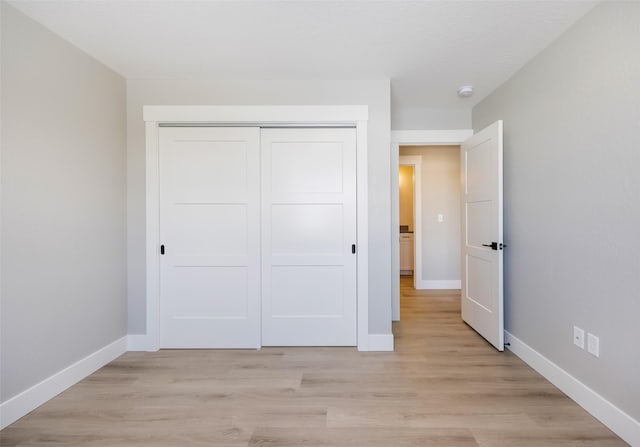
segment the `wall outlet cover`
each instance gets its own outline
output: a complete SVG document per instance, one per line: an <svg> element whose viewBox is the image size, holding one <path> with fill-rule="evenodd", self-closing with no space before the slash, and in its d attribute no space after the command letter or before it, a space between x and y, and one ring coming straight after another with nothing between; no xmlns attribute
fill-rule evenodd
<svg viewBox="0 0 640 447"><path fill-rule="evenodd" d="M576 326L574 326L573 337L573 343L581 349L585 349L585 335L584 330Z"/></svg>

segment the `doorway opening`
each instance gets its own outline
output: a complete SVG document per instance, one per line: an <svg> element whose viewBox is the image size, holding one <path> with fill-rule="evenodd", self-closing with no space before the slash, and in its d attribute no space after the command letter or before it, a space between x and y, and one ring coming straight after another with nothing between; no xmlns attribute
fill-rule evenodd
<svg viewBox="0 0 640 447"><path fill-rule="evenodd" d="M422 190L422 156L401 155L399 159L398 174L398 206L399 224L398 229L399 233L399 274L403 276L409 276L414 288L419 288L422 282L422 261L423 257L422 228Z"/></svg>
<svg viewBox="0 0 640 447"><path fill-rule="evenodd" d="M412 276L413 289L418 290L460 290L461 284L460 229L460 147L453 145L448 146L400 146L399 151L398 181L399 194L398 198L399 230L399 275L404 276Z"/></svg>
<svg viewBox="0 0 640 447"><path fill-rule="evenodd" d="M415 276L414 272L415 268L415 246L414 242L415 218L415 194L416 184L414 172L416 171L416 164L407 164L406 157L401 157L399 169L399 211L400 251L400 276Z"/></svg>
<svg viewBox="0 0 640 447"><path fill-rule="evenodd" d="M401 251L402 235L400 225L400 167L409 164L414 166L414 185L419 185L414 188L414 261L413 276L410 280L416 290L431 290L460 289L461 278L460 271L460 144L473 134L472 130L452 130L448 131L393 131L391 156L392 179L392 321L400 321ZM407 285L408 278L403 275L403 286ZM419 183L416 174L420 176Z"/></svg>

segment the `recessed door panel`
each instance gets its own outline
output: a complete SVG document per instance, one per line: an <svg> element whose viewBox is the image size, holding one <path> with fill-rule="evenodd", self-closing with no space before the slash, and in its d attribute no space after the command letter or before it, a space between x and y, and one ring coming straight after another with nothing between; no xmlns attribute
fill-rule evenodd
<svg viewBox="0 0 640 447"><path fill-rule="evenodd" d="M180 300L166 301L167 311L174 319L232 319L237 318L246 319L248 315L249 300L248 291L248 272L246 267L218 266L175 266L172 273L174 281L166 286L166 293L172 296L180 297ZM219 292L224 290L224 296Z"/></svg>
<svg viewBox="0 0 640 447"><path fill-rule="evenodd" d="M169 156L171 160L170 170L165 168L163 172L165 176L162 180L167 187L163 190L168 199L177 203L184 203L215 202L224 203L243 202L247 197L249 185L247 175L248 151L252 150L248 145L248 141L231 141L217 140L210 136L204 136L213 128L161 128L160 132L164 135L168 133L182 133L186 135L176 137L169 147L163 147L166 161ZM202 136L203 140L195 140L186 134L195 134L196 132Z"/></svg>
<svg viewBox="0 0 640 447"><path fill-rule="evenodd" d="M481 306L484 311L492 313L492 295L493 293L491 269L492 270L491 260L479 256L467 255L467 263L466 273L468 286L466 292L466 299L473 301L474 305Z"/></svg>
<svg viewBox="0 0 640 447"><path fill-rule="evenodd" d="M272 281L272 291L271 309L266 309L274 319L284 318L313 319L324 316L325 317L339 318L344 317L344 307L343 268L339 266L273 266L271 271Z"/></svg>
<svg viewBox="0 0 640 447"><path fill-rule="evenodd" d="M472 148L471 146L466 152L465 189L467 195L481 195L486 196L491 193L491 182L487 182L486 174L495 172L495 141L490 139L479 139Z"/></svg>
<svg viewBox="0 0 640 447"><path fill-rule="evenodd" d="M171 251L175 256L238 255L246 256L248 252L248 243L247 232L249 224L247 217L247 204L178 203L173 205L173 209L168 223L167 236L171 238Z"/></svg>
<svg viewBox="0 0 640 447"><path fill-rule="evenodd" d="M283 254L314 255L341 255L344 250L344 238L343 231L344 221L343 204L312 204L274 204L271 209L271 250L274 255Z"/></svg>
<svg viewBox="0 0 640 447"><path fill-rule="evenodd" d="M281 193L288 195L295 193L341 193L343 186L343 143L339 141L308 141L303 138L301 141L273 141L270 147L271 159L271 179L272 193L275 198Z"/></svg>
<svg viewBox="0 0 640 447"><path fill-rule="evenodd" d="M469 246L476 247L482 247L487 241L491 241L493 236L491 225L491 216L493 205L491 201L485 200L469 201L465 204L466 208L466 217L467 221L466 230L466 242Z"/></svg>

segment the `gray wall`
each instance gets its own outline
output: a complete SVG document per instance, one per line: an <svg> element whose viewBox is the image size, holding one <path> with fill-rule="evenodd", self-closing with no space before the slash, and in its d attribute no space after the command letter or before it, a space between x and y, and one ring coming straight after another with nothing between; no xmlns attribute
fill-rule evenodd
<svg viewBox="0 0 640 447"><path fill-rule="evenodd" d="M471 108L443 108L421 107L399 107L392 105L391 114L391 130L420 130L424 129L431 130L435 129L439 130L450 129L471 129Z"/></svg>
<svg viewBox="0 0 640 447"><path fill-rule="evenodd" d="M128 217L129 311L129 333L146 333L145 297L145 139L142 109L144 105L326 105L369 105L368 137L369 191L369 251L370 333L385 334L391 333L390 236L390 86L388 80L357 81L253 81L233 80L225 81L203 80L127 80Z"/></svg>
<svg viewBox="0 0 640 447"><path fill-rule="evenodd" d="M640 254L640 90L640 3L615 3L598 6L473 110L473 127L478 130L498 119L504 119L505 129L504 182L505 200L505 241L509 246L505 253L505 321L507 330L636 419L640 420L640 347L637 327L640 316ZM600 358L595 358L571 344L574 324L600 337Z"/></svg>
<svg viewBox="0 0 640 447"><path fill-rule="evenodd" d="M409 155L420 156L422 160L421 180L422 204L422 279L428 281L461 280L460 265L460 151L459 146L402 146L400 150L400 156ZM445 222L438 222L437 214L443 214Z"/></svg>
<svg viewBox="0 0 640 447"><path fill-rule="evenodd" d="M125 80L77 49L2 2L2 147L1 162L2 190L1 365L0 399L4 401L126 334L126 254L125 203L126 161Z"/></svg>

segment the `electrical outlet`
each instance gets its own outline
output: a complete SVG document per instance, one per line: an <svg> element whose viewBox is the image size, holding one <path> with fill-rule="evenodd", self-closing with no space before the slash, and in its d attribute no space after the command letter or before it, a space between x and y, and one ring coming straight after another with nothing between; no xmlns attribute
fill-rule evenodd
<svg viewBox="0 0 640 447"><path fill-rule="evenodd" d="M580 348L580 349L584 349L585 348L585 344L584 335L585 335L584 330L576 326L574 326L573 337L574 344Z"/></svg>
<svg viewBox="0 0 640 447"><path fill-rule="evenodd" d="M599 337L595 336L594 334L588 333L587 344L588 352L596 357L599 357Z"/></svg>
<svg viewBox="0 0 640 447"><path fill-rule="evenodd" d="M444 215L442 214L438 214L437 217L437 221L440 223L444 222Z"/></svg>

